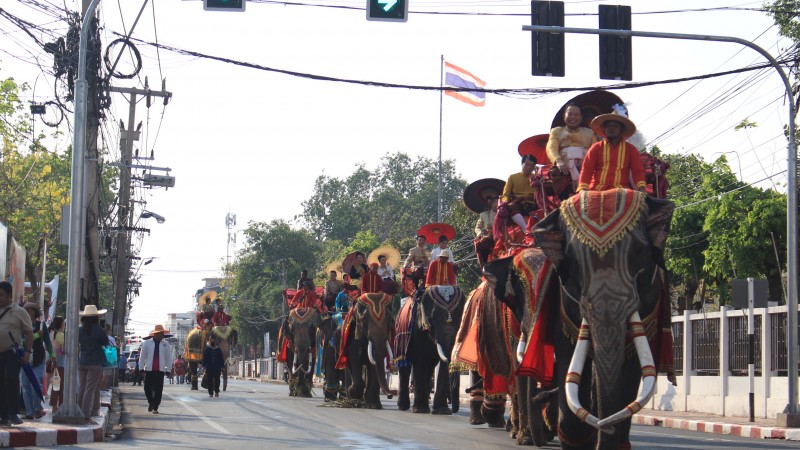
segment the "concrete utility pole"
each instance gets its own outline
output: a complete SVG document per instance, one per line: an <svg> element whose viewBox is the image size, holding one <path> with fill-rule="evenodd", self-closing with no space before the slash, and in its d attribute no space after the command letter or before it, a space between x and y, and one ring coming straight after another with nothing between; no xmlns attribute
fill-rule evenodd
<svg viewBox="0 0 800 450"><path fill-rule="evenodd" d="M83 254L81 242L83 237L85 210L82 204L84 199L84 172L86 145L86 128L88 84L86 78L87 36L98 0L93 0L87 8L85 3L79 43L78 74L75 86L75 99L73 149L71 173L71 184L67 296L67 309L66 320L69 325L65 335L65 350L67 357L65 368L64 393L64 401L62 406L53 418L53 422L70 423L84 423L84 414L77 403L78 361L78 329L81 294L80 267Z"/></svg>
<svg viewBox="0 0 800 450"><path fill-rule="evenodd" d="M112 332L120 338L124 338L125 318L127 313L128 281L131 266L129 233L140 230L132 227L134 210L131 204L131 172L133 152L133 142L139 139L139 130L134 130L135 122L137 95L170 98L172 94L165 91L163 85L161 91L151 91L145 83L145 89L110 87L111 91L129 95L129 116L127 128L123 127L121 131L120 148L121 152L120 169L120 186L118 208L118 216L117 253L115 270L113 322Z"/></svg>
<svg viewBox="0 0 800 450"><path fill-rule="evenodd" d="M608 35L628 38L641 37L736 43L751 48L763 56L779 74L786 90L787 102L789 109L789 143L787 151L787 284L787 299L788 313L786 334L787 338L787 359L788 401L783 414L778 415L778 426L800 427L800 406L798 402L798 277L798 234L797 211L798 204L797 179L797 149L795 137L795 113L792 86L784 70L771 54L752 42L736 37L686 34L607 29L593 29L532 25L524 25L523 31L545 32L555 34L571 33L582 34Z"/></svg>

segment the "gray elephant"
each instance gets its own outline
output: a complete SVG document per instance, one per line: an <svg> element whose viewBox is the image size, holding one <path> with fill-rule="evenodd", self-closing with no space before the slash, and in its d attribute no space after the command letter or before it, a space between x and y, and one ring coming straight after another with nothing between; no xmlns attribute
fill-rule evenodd
<svg viewBox="0 0 800 450"><path fill-rule="evenodd" d="M339 357L341 344L341 331L340 322L342 313L337 313L334 315L323 318L322 323L317 332L317 343L322 346L321 361L322 371L324 378L324 396L326 402L346 397L347 380L346 379L346 370L336 368L336 364Z"/></svg>
<svg viewBox="0 0 800 450"><path fill-rule="evenodd" d="M290 311L287 323L285 336L290 342L287 349L287 363L292 360L289 378L290 396L311 397L311 390L313 379L313 373L316 360L316 348L315 341L317 330L322 321L320 314L315 308L297 307Z"/></svg>
<svg viewBox="0 0 800 450"><path fill-rule="evenodd" d="M386 360L394 357L389 346L389 336L393 321L391 306L392 297L380 292L362 294L356 301L344 323L342 331L343 341L343 350L336 367L342 369L346 368L351 382L348 392L348 398L362 400L368 409L382 409L379 392L383 392L388 398L392 398L386 378Z"/></svg>
<svg viewBox="0 0 800 450"><path fill-rule="evenodd" d="M651 397L657 371L670 373L672 361L668 295L663 253L674 207L672 202L650 198L641 192L619 189L607 191L584 191L562 203L561 207L539 222L533 231L538 243L547 256L560 280L560 303L551 306L548 312L541 311L534 327L549 323L550 342L554 343L556 363L554 378L559 386L559 436L562 448L590 448L607 449L630 448L629 438L631 417ZM529 343L520 369L527 369L527 357L538 352ZM642 394L636 396L642 382Z"/></svg>
<svg viewBox="0 0 800 450"><path fill-rule="evenodd" d="M413 369L414 381L414 403L412 412L448 415L458 410L458 374L451 380L449 367L450 357L461 321L465 302L465 295L458 286L430 286L423 290L418 290L416 295L404 305L404 314L412 316L403 320L398 319L396 333L399 345L404 345L405 358L398 362L399 375L398 408L405 411L410 407L409 389L410 375ZM439 366L433 402L433 411L429 405L429 401L431 389L430 382L437 366ZM447 406L450 398L453 410ZM408 339L403 338L408 332Z"/></svg>

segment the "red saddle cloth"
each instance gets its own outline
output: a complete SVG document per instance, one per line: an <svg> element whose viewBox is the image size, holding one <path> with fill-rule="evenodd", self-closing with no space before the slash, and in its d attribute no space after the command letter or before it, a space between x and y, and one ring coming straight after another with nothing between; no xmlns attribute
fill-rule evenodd
<svg viewBox="0 0 800 450"><path fill-rule="evenodd" d="M571 233L601 256L622 239L638 222L646 206L645 202L646 194L642 192L625 189L613 189L604 191L585 190L562 202L560 208L562 217Z"/></svg>

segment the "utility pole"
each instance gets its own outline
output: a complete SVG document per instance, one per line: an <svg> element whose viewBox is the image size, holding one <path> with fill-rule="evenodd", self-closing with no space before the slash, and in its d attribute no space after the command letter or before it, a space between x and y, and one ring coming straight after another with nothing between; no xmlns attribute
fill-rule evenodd
<svg viewBox="0 0 800 450"><path fill-rule="evenodd" d="M121 153L120 168L120 186L118 206L117 252L114 281L113 333L119 336L124 336L125 326L125 319L127 311L128 281L130 273L130 246L129 233L136 230L132 227L133 219L133 209L131 203L131 171L134 141L139 139L139 129L134 130L137 96L141 95L148 96L148 105L151 96L162 97L168 100L172 94L165 91L162 83L162 91L151 91L145 82L145 89L111 87L111 91L129 95L129 115L127 128L123 126L121 131L120 148Z"/></svg>

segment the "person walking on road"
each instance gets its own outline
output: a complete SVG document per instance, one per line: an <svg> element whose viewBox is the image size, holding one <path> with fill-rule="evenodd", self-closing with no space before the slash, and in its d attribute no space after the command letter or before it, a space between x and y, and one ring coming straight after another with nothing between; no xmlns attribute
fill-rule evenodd
<svg viewBox="0 0 800 450"><path fill-rule="evenodd" d="M173 364L173 368L177 381L176 379L177 384L184 384L184 379L186 367L185 366L185 362L181 354L175 360Z"/></svg>
<svg viewBox="0 0 800 450"><path fill-rule="evenodd" d="M13 286L8 282L3 280L0 284L0 425L19 425L24 422L18 417L20 390L20 380L19 376L21 365L30 362L31 347L34 340L31 321L28 313L22 308L16 305L13 300ZM15 341L21 344L23 335L25 336L25 349L22 358L18 359L13 347Z"/></svg>
<svg viewBox="0 0 800 450"><path fill-rule="evenodd" d="M145 394L149 404L148 411L158 415L158 409L161 403L165 374L170 372L172 367L172 361L171 348L168 343L164 340L165 334L169 332L161 325L156 325L154 330L150 334L141 347L140 356L140 368L145 372L144 387Z"/></svg>
<svg viewBox="0 0 800 450"><path fill-rule="evenodd" d="M78 330L79 350L78 366L79 384L77 399L87 424L99 411L93 411L95 396L103 373L102 364L106 359L103 347L108 345L108 338L104 330L99 326L99 315L106 313L105 309L100 310L94 305L86 305L80 314L82 324Z"/></svg>
<svg viewBox="0 0 800 450"><path fill-rule="evenodd" d="M219 397L220 377L224 362L224 355L214 339L210 339L207 347L205 348L202 363L208 378L208 389L209 397Z"/></svg>

